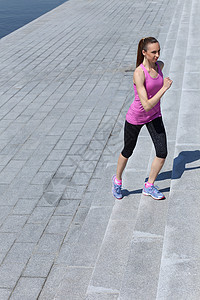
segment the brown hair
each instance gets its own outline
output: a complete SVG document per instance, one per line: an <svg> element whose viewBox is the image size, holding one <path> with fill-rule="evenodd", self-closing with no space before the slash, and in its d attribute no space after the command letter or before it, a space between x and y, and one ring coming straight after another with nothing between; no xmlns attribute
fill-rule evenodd
<svg viewBox="0 0 200 300"><path fill-rule="evenodd" d="M153 37L145 37L147 38L143 38L139 41L137 55L136 67L137 67L142 63L144 59L144 54L143 56L142 50L148 51L147 50L147 45L150 43L158 43L157 39Z"/></svg>

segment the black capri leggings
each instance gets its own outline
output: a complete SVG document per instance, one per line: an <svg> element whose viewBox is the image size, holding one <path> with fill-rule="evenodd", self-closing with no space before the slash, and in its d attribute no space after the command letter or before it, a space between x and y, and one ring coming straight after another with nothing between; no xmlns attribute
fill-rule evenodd
<svg viewBox="0 0 200 300"><path fill-rule="evenodd" d="M162 158L166 158L167 154L167 143L166 134L164 126L162 119L162 117L158 117L150 122L145 124L149 132L155 147L156 155L157 157ZM143 125L135 125L131 124L126 121L125 120L124 135L124 147L121 153L125 158L129 158L131 156L136 145L139 133Z"/></svg>

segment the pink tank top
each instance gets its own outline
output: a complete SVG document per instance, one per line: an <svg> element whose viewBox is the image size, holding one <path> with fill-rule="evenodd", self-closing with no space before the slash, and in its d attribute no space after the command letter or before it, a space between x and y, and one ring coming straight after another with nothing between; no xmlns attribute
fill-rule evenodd
<svg viewBox="0 0 200 300"><path fill-rule="evenodd" d="M136 125L141 125L149 122L158 117L161 117L160 100L150 111L146 112L143 107L140 100L137 91L135 83L134 85L134 90L135 96L134 100L129 109L126 115L126 121L130 123ZM163 75L158 63L156 63L158 68L158 75L156 78L152 78L149 74L145 67L144 67L142 63L140 66L143 70L145 75L145 80L144 85L146 89L147 93L148 99L152 98L162 87L163 85Z"/></svg>

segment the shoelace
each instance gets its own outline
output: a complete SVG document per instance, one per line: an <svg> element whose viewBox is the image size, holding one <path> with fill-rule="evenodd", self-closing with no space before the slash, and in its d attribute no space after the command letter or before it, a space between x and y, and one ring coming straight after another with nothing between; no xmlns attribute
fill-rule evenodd
<svg viewBox="0 0 200 300"><path fill-rule="evenodd" d="M120 186L116 184L115 185L115 189L117 193L120 193L121 191L121 186Z"/></svg>
<svg viewBox="0 0 200 300"><path fill-rule="evenodd" d="M153 184L152 188L155 192L156 190L156 194L161 197L164 195L159 191L159 187L158 186L154 186Z"/></svg>
<svg viewBox="0 0 200 300"><path fill-rule="evenodd" d="M159 191L159 187L154 185L153 185L150 187L154 190L155 190Z"/></svg>
<svg viewBox="0 0 200 300"><path fill-rule="evenodd" d="M154 191L158 191L158 187L153 185L152 188Z"/></svg>

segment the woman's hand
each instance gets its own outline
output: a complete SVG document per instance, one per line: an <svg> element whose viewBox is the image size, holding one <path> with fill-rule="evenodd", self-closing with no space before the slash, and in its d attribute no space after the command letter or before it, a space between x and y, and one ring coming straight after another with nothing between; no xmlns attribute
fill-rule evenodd
<svg viewBox="0 0 200 300"><path fill-rule="evenodd" d="M167 78L164 78L163 86L167 91L171 86L173 81L168 77L166 77Z"/></svg>

